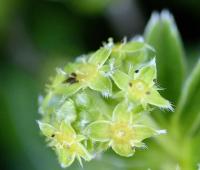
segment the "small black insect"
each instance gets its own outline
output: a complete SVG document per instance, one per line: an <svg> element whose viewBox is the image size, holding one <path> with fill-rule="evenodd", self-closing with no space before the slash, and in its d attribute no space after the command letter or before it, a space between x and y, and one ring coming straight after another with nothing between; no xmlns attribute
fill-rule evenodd
<svg viewBox="0 0 200 170"><path fill-rule="evenodd" d="M65 81L70 84L78 83L78 79L77 81L75 77L70 77Z"/></svg>
<svg viewBox="0 0 200 170"><path fill-rule="evenodd" d="M78 75L76 73L72 72L70 76L72 77L76 77Z"/></svg>
<svg viewBox="0 0 200 170"><path fill-rule="evenodd" d="M55 134L52 134L51 136L52 138L55 137Z"/></svg>
<svg viewBox="0 0 200 170"><path fill-rule="evenodd" d="M77 75L76 73L72 72L70 75L63 83L67 83L71 84L78 83L78 80L76 79Z"/></svg>
<svg viewBox="0 0 200 170"><path fill-rule="evenodd" d="M139 72L138 68L136 71L135 69L135 73L138 73Z"/></svg>
<svg viewBox="0 0 200 170"><path fill-rule="evenodd" d="M132 87L132 83L130 81L129 86Z"/></svg>

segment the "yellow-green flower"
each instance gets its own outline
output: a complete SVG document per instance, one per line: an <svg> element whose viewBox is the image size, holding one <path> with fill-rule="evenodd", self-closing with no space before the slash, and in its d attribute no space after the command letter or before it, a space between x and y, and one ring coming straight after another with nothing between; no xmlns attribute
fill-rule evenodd
<svg viewBox="0 0 200 170"><path fill-rule="evenodd" d="M49 141L49 146L53 147L58 156L59 161L62 167L67 167L71 165L75 159L76 158L78 159L81 165L82 165L81 158L82 158L87 161L91 160L91 156L85 148L80 142L86 138L82 135L77 135L73 128L72 129L71 125L63 121L62 121L58 127L55 127L47 123L45 123L38 121L39 125L40 128L44 136L45 135L46 136L48 141Z"/></svg>
<svg viewBox="0 0 200 170"><path fill-rule="evenodd" d="M141 104L145 109L148 104L149 104L160 107L161 108L166 108L170 110L172 110L173 109L169 101L165 99L159 94L158 90L159 90L156 86L157 73L155 59L152 60L146 64L135 70L129 70L129 74L128 75L123 72L119 70L116 70L112 77L113 80L116 84L121 90L117 95L118 96L122 95L124 97L130 101L135 103L136 104Z"/></svg>
<svg viewBox="0 0 200 170"><path fill-rule="evenodd" d="M96 52L90 55L90 57L80 62L72 63L67 65L64 70L61 74L62 78L55 78L60 82L58 83L53 82L56 84L56 88L53 89L54 93L69 96L75 93L81 89L84 89L88 87L93 90L101 92L106 97L111 95L112 91L112 84L111 80L107 77L106 77L104 73L103 66L106 61L109 57L112 51L111 47L106 46L101 48Z"/></svg>
<svg viewBox="0 0 200 170"><path fill-rule="evenodd" d="M146 61L152 57L149 54L151 51L153 55L154 53L154 49L143 41L131 41L127 43L126 40L122 43L119 43L114 45L112 49L111 57L110 57L112 62L111 63L117 68L121 67L120 68L120 69L125 70L130 66L130 64L134 67L135 67Z"/></svg>
<svg viewBox="0 0 200 170"><path fill-rule="evenodd" d="M138 124L134 124L133 115L133 113L127 108L129 108L127 104L123 102L117 105L113 112L112 120L108 121L109 120L96 121L90 124L86 130L88 135L92 140L102 142L109 142L109 144L116 153L122 156L129 157L133 155L136 147L144 147L144 143L142 141L145 139L155 135L159 134L159 131L157 131L147 126Z"/></svg>

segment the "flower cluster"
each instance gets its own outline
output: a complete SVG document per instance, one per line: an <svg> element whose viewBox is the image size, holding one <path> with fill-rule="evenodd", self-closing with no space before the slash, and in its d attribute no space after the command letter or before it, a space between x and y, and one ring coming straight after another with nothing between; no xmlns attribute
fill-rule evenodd
<svg viewBox="0 0 200 170"><path fill-rule="evenodd" d="M114 44L111 38L108 42L95 52L79 57L74 63L69 63L62 69L57 69L57 74L47 86L47 94L40 102L40 106L39 110L42 115L42 119L38 122L41 132L46 137L50 147L54 149L58 157L60 163L62 167L67 167L71 165L76 157L82 166L82 159L89 161L94 158L96 154L106 150L111 147L115 153L125 157L129 157L133 155L136 148L147 147L142 140L160 134L165 131L154 129L147 120L149 116L149 112L155 107L172 110L170 102L162 97L158 91L156 65L154 51L149 45L144 42L138 41L133 41Z"/></svg>

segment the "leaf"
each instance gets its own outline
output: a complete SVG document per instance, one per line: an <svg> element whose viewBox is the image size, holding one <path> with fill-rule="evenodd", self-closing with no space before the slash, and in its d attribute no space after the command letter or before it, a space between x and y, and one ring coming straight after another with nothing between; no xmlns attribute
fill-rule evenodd
<svg viewBox="0 0 200 170"><path fill-rule="evenodd" d="M188 130L193 127L194 128L194 123L196 127L193 130L194 133L196 128L196 130L199 130L200 128L200 120L199 116L200 112L200 59L197 64L191 74L186 81L182 90L182 94L176 110L176 112L174 116L175 119L184 126L184 133Z"/></svg>
<svg viewBox="0 0 200 170"><path fill-rule="evenodd" d="M105 142L110 140L110 122L108 121L97 121L92 123L87 127L87 131L86 129L88 135L89 135L90 138L96 141L98 141Z"/></svg>
<svg viewBox="0 0 200 170"><path fill-rule="evenodd" d="M167 89L162 92L166 98L168 98L174 104L176 103L180 95L181 91L181 87L185 77L185 62L184 53L181 40L179 34L179 33L172 15L167 11L163 10L160 15L156 12L152 14L151 18L146 28L145 33L145 38L146 42L153 46L155 49L157 53L158 78L158 81L162 88L163 87Z"/></svg>

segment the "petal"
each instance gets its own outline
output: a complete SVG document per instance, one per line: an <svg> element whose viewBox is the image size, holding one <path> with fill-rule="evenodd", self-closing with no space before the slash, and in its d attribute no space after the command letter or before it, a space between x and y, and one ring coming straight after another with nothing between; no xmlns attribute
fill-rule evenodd
<svg viewBox="0 0 200 170"><path fill-rule="evenodd" d="M75 158L75 153L71 154L70 155L70 151L69 153L68 150L61 147L57 147L56 150L56 151L58 158L60 164L62 168L64 168L68 167L74 162Z"/></svg>
<svg viewBox="0 0 200 170"><path fill-rule="evenodd" d="M133 139L134 137L133 141L137 142L136 143L140 142L145 139L153 136L158 134L157 131L149 127L142 125L134 125L133 128L134 134Z"/></svg>
<svg viewBox="0 0 200 170"><path fill-rule="evenodd" d="M61 82L62 84L62 80L63 82L67 74L66 72L59 68L57 68L56 71L57 73L55 77L53 78L52 83L50 86L51 87L56 88L58 84L59 85Z"/></svg>
<svg viewBox="0 0 200 170"><path fill-rule="evenodd" d="M79 142L86 139L87 138L83 135L77 135L77 139L76 137L77 141L78 142Z"/></svg>
<svg viewBox="0 0 200 170"><path fill-rule="evenodd" d="M71 137L75 137L76 135L76 133L70 124L65 122L66 121L62 121L60 127L61 132L63 132Z"/></svg>
<svg viewBox="0 0 200 170"><path fill-rule="evenodd" d="M136 41L132 41L132 42L127 43L122 46L120 50L123 52L129 53L133 53L143 49L145 47L145 43L143 42Z"/></svg>
<svg viewBox="0 0 200 170"><path fill-rule="evenodd" d="M112 145L112 149L118 154L122 156L128 157L132 156L135 152L135 149L128 143L119 144L113 143Z"/></svg>
<svg viewBox="0 0 200 170"><path fill-rule="evenodd" d="M93 158L92 157L86 149L82 144L78 143L76 147L76 154L82 158L87 161L89 161Z"/></svg>
<svg viewBox="0 0 200 170"><path fill-rule="evenodd" d="M134 79L138 79L142 80L150 86L152 86L154 83L154 81L157 77L157 72L156 67L155 58L153 59L145 66L140 69L135 71L134 75Z"/></svg>
<svg viewBox="0 0 200 170"><path fill-rule="evenodd" d="M106 97L111 95L112 93L112 84L111 80L107 77L105 77L99 73L94 79L93 77L93 80L89 83L89 87L94 90L99 91Z"/></svg>
<svg viewBox="0 0 200 170"><path fill-rule="evenodd" d="M126 90L128 86L128 84L130 79L128 75L123 72L119 70L116 70L112 76L112 78L116 85L122 90Z"/></svg>
<svg viewBox="0 0 200 170"><path fill-rule="evenodd" d="M101 120L103 121L97 121L90 124L87 128L87 133L90 138L96 141L98 141L105 142L110 140L110 125L111 125L109 121L105 121Z"/></svg>
<svg viewBox="0 0 200 170"><path fill-rule="evenodd" d="M42 121L37 121L40 129L42 131L43 135L45 135L47 137L51 137L56 131L56 129L52 126L50 124L41 122Z"/></svg>
<svg viewBox="0 0 200 170"><path fill-rule="evenodd" d="M119 98L123 98L125 94L124 95L124 91L120 91L116 92L115 94L113 94L112 98L115 99Z"/></svg>
<svg viewBox="0 0 200 170"><path fill-rule="evenodd" d="M75 120L77 115L76 116L76 111L75 106L73 100L70 99L66 101L60 108L60 110L59 108L57 112L56 110L57 118L60 120L66 120L66 121L71 123L72 122Z"/></svg>
<svg viewBox="0 0 200 170"><path fill-rule="evenodd" d="M75 101L77 106L80 107L89 107L91 102L89 96L86 92L82 92L78 93L75 97Z"/></svg>
<svg viewBox="0 0 200 170"><path fill-rule="evenodd" d="M65 66L64 71L68 73L69 74L74 73L72 72L76 72L76 70L78 70L80 68L81 64L76 62L72 63L69 63Z"/></svg>
<svg viewBox="0 0 200 170"><path fill-rule="evenodd" d="M160 95L156 89L151 89L149 92L149 94L147 94L144 100L145 100L145 102L150 104L153 105L157 106L161 108L165 108L170 110L174 110L173 109L169 101L165 99Z"/></svg>
<svg viewBox="0 0 200 170"><path fill-rule="evenodd" d="M81 83L67 84L63 84L65 83L61 84L58 86L57 87L54 91L54 93L59 94L66 96L70 96L74 94L80 90L83 86Z"/></svg>
<svg viewBox="0 0 200 170"><path fill-rule="evenodd" d="M103 47L101 48L93 54L92 55L89 60L89 63L93 64L100 67L104 64L110 55L111 53L111 48L107 48Z"/></svg>
<svg viewBox="0 0 200 170"><path fill-rule="evenodd" d="M57 95L55 95L51 92L49 92L44 98L41 103L39 110L42 114L49 113L51 113L59 107L60 101L62 97L63 96Z"/></svg>
<svg viewBox="0 0 200 170"><path fill-rule="evenodd" d="M115 107L115 108L113 112L113 114L112 121L116 122L120 122L131 123L132 121L132 114L129 110L129 106L128 103L124 102L123 102L119 104Z"/></svg>

